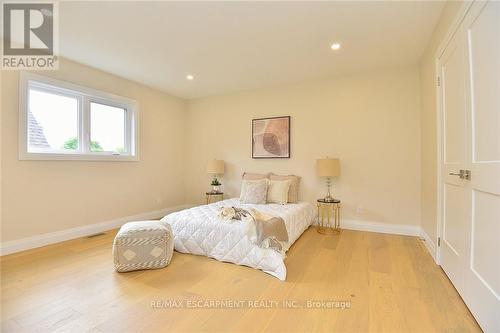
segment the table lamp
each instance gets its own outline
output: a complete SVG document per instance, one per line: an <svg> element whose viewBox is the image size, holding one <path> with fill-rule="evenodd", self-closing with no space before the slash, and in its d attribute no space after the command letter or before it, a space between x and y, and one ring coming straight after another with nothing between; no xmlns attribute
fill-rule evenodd
<svg viewBox="0 0 500 333"><path fill-rule="evenodd" d="M212 193L219 193L221 184L218 179L217 177L224 174L224 161L222 160L212 159L214 160L209 161L207 165L206 172L213 175L213 178L211 183L212 187Z"/></svg>
<svg viewBox="0 0 500 333"><path fill-rule="evenodd" d="M327 158L321 159L317 159L316 168L316 172L319 177L326 177L327 193L326 197L324 199L325 202L333 202L334 198L331 195L331 178L336 177L340 175L340 166L339 159L335 158Z"/></svg>

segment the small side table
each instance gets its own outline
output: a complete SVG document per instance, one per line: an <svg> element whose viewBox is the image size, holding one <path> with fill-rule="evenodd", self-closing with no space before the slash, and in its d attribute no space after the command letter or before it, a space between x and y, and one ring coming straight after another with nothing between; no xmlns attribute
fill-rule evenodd
<svg viewBox="0 0 500 333"><path fill-rule="evenodd" d="M317 199L318 217L318 232L322 234L333 235L337 235L341 233L340 224L340 219L341 201L336 199L332 202L326 201L323 199Z"/></svg>
<svg viewBox="0 0 500 333"><path fill-rule="evenodd" d="M224 193L222 192L206 192L206 203L207 205L224 199Z"/></svg>

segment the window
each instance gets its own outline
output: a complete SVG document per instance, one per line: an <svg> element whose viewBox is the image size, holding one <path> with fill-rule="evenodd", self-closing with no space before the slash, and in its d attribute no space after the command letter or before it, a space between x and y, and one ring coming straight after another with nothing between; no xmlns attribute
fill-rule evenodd
<svg viewBox="0 0 500 333"><path fill-rule="evenodd" d="M32 87L29 91L28 102L27 129L28 127L28 152L63 152L68 149L74 151L78 150L78 141L75 140L75 147L68 147L65 141L69 138L78 138L78 99L73 96L52 93L39 88Z"/></svg>
<svg viewBox="0 0 500 333"><path fill-rule="evenodd" d="M138 160L137 143L137 102L121 97L41 76L22 72L20 83L20 141L19 158L24 160L28 159L43 160L73 160Z"/></svg>
<svg viewBox="0 0 500 333"><path fill-rule="evenodd" d="M126 116L126 109L93 102L90 102L90 109L91 118L90 139L90 150L94 152L103 151L108 151L122 153L127 153L125 142Z"/></svg>

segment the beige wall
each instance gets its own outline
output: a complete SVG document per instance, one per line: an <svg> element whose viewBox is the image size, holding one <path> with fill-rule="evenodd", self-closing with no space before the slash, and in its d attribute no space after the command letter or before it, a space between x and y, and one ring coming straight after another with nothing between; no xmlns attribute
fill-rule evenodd
<svg viewBox="0 0 500 333"><path fill-rule="evenodd" d="M1 152L2 166L2 242L96 223L182 204L184 187L182 177L185 122L183 101L147 87L73 62L62 61L59 71L44 71L40 74L138 100L140 109L140 162L42 161L18 161L18 89L19 73L15 71L2 72L1 106L2 148Z"/></svg>
<svg viewBox="0 0 500 333"><path fill-rule="evenodd" d="M326 156L340 157L342 166L342 176L334 182L334 195L344 200L344 218L399 224L421 225L433 240L436 236L436 103L434 75L434 54L461 4L457 2L448 2L419 67L384 70L332 79L194 100L186 102L150 88L64 59L60 71L45 71L40 74L139 100L140 106L140 162L19 161L17 157L18 86L19 74L13 70L0 73L1 109L0 154L2 241L7 241L72 228L186 203L199 203L203 201L203 194L209 187L210 177L204 173L206 162L213 157L225 159L227 171L223 179L225 192L230 196L238 196L241 173L245 171L257 172L294 173L303 177L300 193L303 200L313 201L324 194L324 182L315 175L315 159ZM251 160L251 118L292 115L291 159Z"/></svg>
<svg viewBox="0 0 500 333"><path fill-rule="evenodd" d="M420 90L418 67L394 69L290 86L195 100L187 102L186 153L186 202L202 203L204 193L209 187L210 178L205 172L206 162L212 158L225 159L227 171L223 178L224 190L231 197L239 194L241 172L265 172L270 171L280 174L296 174L303 177L300 192L301 199L313 202L319 197L324 196L324 182L315 176L315 159L327 156L340 158L342 169L341 177L334 182L334 194L344 202L344 218L408 225L420 225ZM291 159L255 160L251 158L251 118L291 115ZM362 212L358 213L356 208L361 206Z"/></svg>
<svg viewBox="0 0 500 333"><path fill-rule="evenodd" d="M437 50L449 29L462 3L457 1L448 1L444 8L439 21L421 61L420 68L421 96L421 128L422 132L421 136L422 140L422 181L421 185L422 205L422 227L432 240L437 239L437 208L436 204L437 196L437 151L436 122L437 117L436 110L436 95L435 58Z"/></svg>
<svg viewBox="0 0 500 333"><path fill-rule="evenodd" d="M3 163L2 150L3 134L2 136L3 130L3 120L2 122L3 114L3 105L2 100L4 99L1 99L2 95L3 71L0 70L0 241L2 238L2 230L1 226L3 225L3 205L3 176L2 167ZM1 43L4 40L0 40Z"/></svg>

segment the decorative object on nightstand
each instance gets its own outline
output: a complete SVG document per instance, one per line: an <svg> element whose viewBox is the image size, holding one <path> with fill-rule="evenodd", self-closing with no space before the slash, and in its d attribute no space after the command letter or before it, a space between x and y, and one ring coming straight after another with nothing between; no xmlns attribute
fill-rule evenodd
<svg viewBox="0 0 500 333"><path fill-rule="evenodd" d="M224 200L224 193L220 192L206 192L206 203L207 205L211 203L218 202L216 201Z"/></svg>
<svg viewBox="0 0 500 333"><path fill-rule="evenodd" d="M331 196L331 178L336 177L340 175L340 166L339 159L335 158L328 158L323 159L317 159L316 167L317 175L321 177L326 177L327 193L326 197L324 198L324 202L332 203L336 200Z"/></svg>
<svg viewBox="0 0 500 333"><path fill-rule="evenodd" d="M217 177L224 174L224 161L222 160L212 159L207 165L206 173L214 175L211 183L212 189L211 193L216 194L221 193L220 186L222 185L219 181Z"/></svg>
<svg viewBox="0 0 500 333"><path fill-rule="evenodd" d="M318 232L322 234L333 235L340 234L341 231L340 226L340 219L341 201L335 199L332 201L325 201L325 199L317 199L318 217Z"/></svg>

